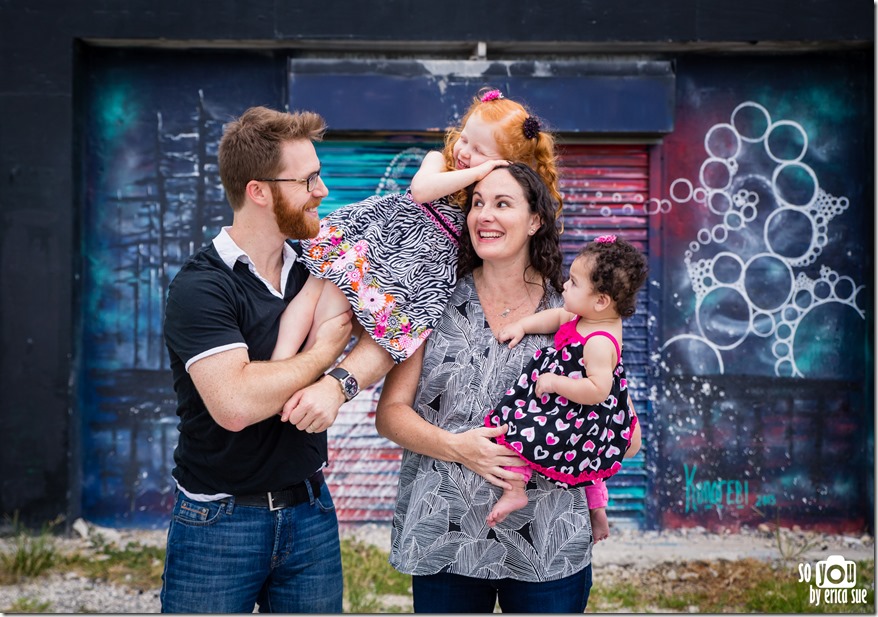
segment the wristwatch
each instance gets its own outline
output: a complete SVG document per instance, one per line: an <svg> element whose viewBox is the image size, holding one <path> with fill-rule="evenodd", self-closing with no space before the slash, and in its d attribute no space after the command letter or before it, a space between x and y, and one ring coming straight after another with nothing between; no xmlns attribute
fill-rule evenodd
<svg viewBox="0 0 878 617"><path fill-rule="evenodd" d="M338 380L346 401L349 401L355 397L360 391L359 385L355 377L345 369L337 367L328 372L326 374Z"/></svg>

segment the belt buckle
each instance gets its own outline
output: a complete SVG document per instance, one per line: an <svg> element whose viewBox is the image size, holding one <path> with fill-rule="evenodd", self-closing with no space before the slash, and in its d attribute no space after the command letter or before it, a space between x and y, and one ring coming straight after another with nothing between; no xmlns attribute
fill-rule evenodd
<svg viewBox="0 0 878 617"><path fill-rule="evenodd" d="M283 509L284 505L275 506L274 503L272 492L267 492L268 502L270 511L274 511L278 510Z"/></svg>

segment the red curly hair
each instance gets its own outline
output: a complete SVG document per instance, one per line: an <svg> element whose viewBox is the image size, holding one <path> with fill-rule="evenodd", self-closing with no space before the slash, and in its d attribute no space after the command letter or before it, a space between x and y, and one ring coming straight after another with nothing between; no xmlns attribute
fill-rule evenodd
<svg viewBox="0 0 878 617"><path fill-rule="evenodd" d="M556 218L561 216L563 201L559 188L559 178L554 137L548 132L541 129L534 138L529 139L525 136L524 121L532 115L523 105L509 98L495 98L483 102L482 97L489 89L484 87L474 99L458 126L446 132L443 154L448 171L454 170L453 148L469 118L475 115L487 123L496 125L494 136L502 158L515 162L524 163L536 171L549 189L552 197L556 202ZM455 197L455 202L462 206L466 203L465 191L461 191Z"/></svg>

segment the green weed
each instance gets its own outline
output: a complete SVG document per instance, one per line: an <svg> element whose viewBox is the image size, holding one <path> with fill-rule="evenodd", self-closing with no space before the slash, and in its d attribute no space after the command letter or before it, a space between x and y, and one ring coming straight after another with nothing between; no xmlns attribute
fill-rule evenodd
<svg viewBox="0 0 878 617"><path fill-rule="evenodd" d="M56 520L45 525L39 534L35 535L20 526L17 512L10 520L15 534L10 548L0 552L0 582L7 583L15 583L26 577L36 577L48 570L56 563L58 556L52 530L60 522Z"/></svg>
<svg viewBox="0 0 878 617"><path fill-rule="evenodd" d="M597 606L601 612L616 612L623 608L626 611L633 611L642 606L642 594L636 585L629 583L621 583L611 586L593 586L589 598L589 604L593 606Z"/></svg>
<svg viewBox="0 0 878 617"><path fill-rule="evenodd" d="M386 606L380 597L385 595L410 596L411 578L396 571L388 562L388 554L375 546L352 539L342 539L341 546L346 611L356 613L363 613L411 611L411 607Z"/></svg>
<svg viewBox="0 0 878 617"><path fill-rule="evenodd" d="M596 583L592 590L587 612L608 612L627 611L641 613L668 611L707 613L871 613L875 613L874 582L874 561L862 561L857 564L858 579L854 589L866 590L865 603L854 603L853 590L848 591L847 602L813 605L809 599L810 585L799 581L798 570L782 560L773 564L751 559L734 561L691 562L676 564L664 564L645 570L620 571ZM668 577L668 570L672 567L679 573L675 578Z"/></svg>
<svg viewBox="0 0 878 617"><path fill-rule="evenodd" d="M43 601L28 596L24 596L15 600L11 606L7 608L4 612L13 613L46 613L50 611L51 607L51 602Z"/></svg>
<svg viewBox="0 0 878 617"><path fill-rule="evenodd" d="M144 546L137 543L129 543L123 548L119 548L114 545L99 545L93 555L74 555L66 559L66 565L91 579L101 579L142 590L154 589L160 587L165 555L165 547Z"/></svg>
<svg viewBox="0 0 878 617"><path fill-rule="evenodd" d="M865 603L852 603L853 593L849 591L847 597L849 601L845 603L828 603L812 604L809 597L811 585L798 581L798 574L792 573L788 576L779 576L772 579L760 580L754 587L748 597L745 607L748 611L766 613L875 613L874 586L874 561L859 561L857 565L857 581L853 589L866 589Z"/></svg>

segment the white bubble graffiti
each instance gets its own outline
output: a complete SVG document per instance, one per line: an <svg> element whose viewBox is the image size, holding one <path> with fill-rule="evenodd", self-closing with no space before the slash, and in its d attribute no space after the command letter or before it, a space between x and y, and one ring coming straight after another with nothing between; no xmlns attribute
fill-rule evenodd
<svg viewBox="0 0 878 617"><path fill-rule="evenodd" d="M794 269L814 265L829 241L828 225L849 207L848 197L834 197L822 189L814 169L802 162L808 150L808 136L801 124L790 120L773 121L767 108L750 100L735 107L729 123L717 123L705 133L704 145L707 156L699 168L697 183L682 177L669 184L669 199L649 199L641 206L647 215L671 212L673 204L695 203L717 218L698 230L683 255L695 301L693 321L696 332L674 335L663 344L661 350L683 345L697 355L702 367L713 355L713 367L724 373L723 353L737 348L751 335L768 339L777 376L804 377L796 362L795 336L803 320L815 309L831 304L853 308L863 320L866 316L857 299L863 286L823 265L816 280ZM713 246L713 256L703 254L707 246ZM735 239L734 250L723 249ZM748 173L738 175L743 165Z"/></svg>

